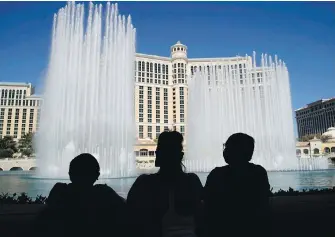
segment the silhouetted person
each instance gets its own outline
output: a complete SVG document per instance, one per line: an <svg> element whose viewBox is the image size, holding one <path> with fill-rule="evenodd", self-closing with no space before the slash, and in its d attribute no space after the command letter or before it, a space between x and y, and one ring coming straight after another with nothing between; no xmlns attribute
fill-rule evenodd
<svg viewBox="0 0 335 237"><path fill-rule="evenodd" d="M200 229L195 227L200 225L201 199L202 191L203 187L197 175L192 173L185 173L183 170L182 158L183 160L183 136L179 133L175 131L160 133L157 146L155 166L161 168L157 174L143 175L139 176L131 188L128 194L127 203L132 220L132 225L131 229L134 230L133 236L140 237L181 236L188 237L200 235Z"/></svg>
<svg viewBox="0 0 335 237"><path fill-rule="evenodd" d="M250 163L254 150L254 140L251 136L241 133L237 133L230 136L224 146L223 155L225 160L228 165L213 169L208 176L204 190L205 217L207 233L208 237L219 236L270 236L269 229L268 215L269 205L268 200L271 193L266 170L261 166Z"/></svg>
<svg viewBox="0 0 335 237"><path fill-rule="evenodd" d="M71 184L61 183L56 183L50 192L47 202L47 208L40 214L38 222L37 229L40 228L39 235L44 236L101 236L107 232L114 236L124 236L127 234L126 219L126 205L125 200L118 195L113 189L106 185L94 185L100 174L100 169L98 161L90 154L84 153L74 158L70 163L69 173Z"/></svg>

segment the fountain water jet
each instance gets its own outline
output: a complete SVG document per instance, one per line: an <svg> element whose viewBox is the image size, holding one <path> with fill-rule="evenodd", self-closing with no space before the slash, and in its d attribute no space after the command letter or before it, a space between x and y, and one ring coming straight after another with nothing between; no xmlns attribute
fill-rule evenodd
<svg viewBox="0 0 335 237"><path fill-rule="evenodd" d="M262 55L261 66L256 67L255 52L252 58L247 56L236 62L226 63L199 66L196 71L194 77L189 80L189 92L186 148L187 150L185 164L189 172L210 172L214 167L225 165L222 155L223 148L222 143L226 141L231 134L239 132L247 133L255 138L255 149L252 161L265 167L268 171L285 170L297 170L324 169L328 168L328 159L297 159L295 153L295 141L293 129L293 122L288 70L285 63L275 57L274 61L266 55Z"/></svg>
<svg viewBox="0 0 335 237"><path fill-rule="evenodd" d="M127 19L119 14L117 5L107 3L104 12L101 4L97 5L90 3L88 16L85 21L84 11L84 4L77 4L70 2L54 16L51 51L48 73L45 84L44 101L41 112L40 127L37 137L38 164L41 177L50 177L54 178L67 177L69 162L75 155L86 152L96 155L99 160L102 175L110 178L132 176L136 175L135 160L133 147L135 142L134 93L135 30L132 25L130 15Z"/></svg>

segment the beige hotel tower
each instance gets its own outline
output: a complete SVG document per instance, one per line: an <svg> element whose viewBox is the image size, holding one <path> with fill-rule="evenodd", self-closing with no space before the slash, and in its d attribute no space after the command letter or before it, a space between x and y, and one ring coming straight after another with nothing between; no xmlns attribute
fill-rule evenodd
<svg viewBox="0 0 335 237"><path fill-rule="evenodd" d="M153 163L156 140L159 134L165 130L176 130L185 135L187 131L186 123L187 117L187 100L188 88L187 83L196 68L200 66L214 65L219 68L223 67L227 67L234 76L243 78L247 68L252 63L250 56L240 57L242 56L219 58L187 58L188 47L179 41L176 44L170 47L171 57L166 57L136 53L135 67L135 113L137 132L137 142L135 150L138 160L149 161ZM41 98L33 94L34 90L31 84L23 83L6 83L0 82L0 136L11 135L17 140L25 133L30 132L34 132L38 129L39 113L39 107L41 103Z"/></svg>

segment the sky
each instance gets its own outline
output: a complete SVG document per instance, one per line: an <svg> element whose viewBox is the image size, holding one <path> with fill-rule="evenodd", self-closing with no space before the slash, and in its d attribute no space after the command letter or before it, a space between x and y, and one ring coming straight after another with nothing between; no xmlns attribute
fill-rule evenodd
<svg viewBox="0 0 335 237"><path fill-rule="evenodd" d="M137 52L165 56L170 56L170 46L174 44L179 40L188 46L188 57L226 57L246 54L252 55L253 50L257 52L259 57L261 53L275 54L287 63L290 76L293 109L297 109L317 99L335 97L335 2L207 2L119 2L119 9L122 14L131 15L134 25L137 29ZM50 48L53 14L67 3L63 2L0 2L0 81L21 82L31 82L36 86L37 91L41 91L48 63Z"/></svg>

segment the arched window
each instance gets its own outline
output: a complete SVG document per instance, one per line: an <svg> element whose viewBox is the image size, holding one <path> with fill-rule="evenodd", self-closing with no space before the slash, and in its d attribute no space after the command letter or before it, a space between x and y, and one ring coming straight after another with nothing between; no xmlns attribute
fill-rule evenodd
<svg viewBox="0 0 335 237"><path fill-rule="evenodd" d="M148 150L146 149L140 149L140 156L148 156Z"/></svg>
<svg viewBox="0 0 335 237"><path fill-rule="evenodd" d="M331 147L331 153L335 153L335 147Z"/></svg>
<svg viewBox="0 0 335 237"><path fill-rule="evenodd" d="M296 149L296 155L300 156L301 154L301 150L300 149Z"/></svg>
<svg viewBox="0 0 335 237"><path fill-rule="evenodd" d="M308 154L309 153L308 149L304 149L303 152L304 154Z"/></svg>
<svg viewBox="0 0 335 237"><path fill-rule="evenodd" d="M324 149L324 153L330 153L330 148L329 147L325 147Z"/></svg>
<svg viewBox="0 0 335 237"><path fill-rule="evenodd" d="M320 149L316 148L313 150L314 154L319 154L319 150Z"/></svg>
<svg viewBox="0 0 335 237"><path fill-rule="evenodd" d="M22 171L24 170L20 167L13 167L9 170L12 171Z"/></svg>

